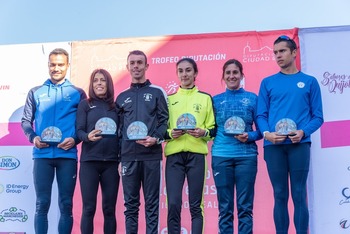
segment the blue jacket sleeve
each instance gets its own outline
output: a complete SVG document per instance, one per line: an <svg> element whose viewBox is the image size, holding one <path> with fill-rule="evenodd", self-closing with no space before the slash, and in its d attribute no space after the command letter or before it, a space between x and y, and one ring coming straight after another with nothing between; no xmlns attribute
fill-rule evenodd
<svg viewBox="0 0 350 234"><path fill-rule="evenodd" d="M24 133L30 142L33 143L33 140L37 135L34 130L33 125L36 108L34 97L34 89L33 89L29 91L25 104L23 114L21 121L21 126L24 132Z"/></svg>
<svg viewBox="0 0 350 234"><path fill-rule="evenodd" d="M310 100L310 111L311 119L310 121L303 130L304 131L304 135L305 137L309 136L319 128L320 128L324 121L323 117L322 100L320 88L318 83L316 79L314 79L311 87Z"/></svg>
<svg viewBox="0 0 350 234"><path fill-rule="evenodd" d="M265 81L263 80L261 83L259 92L258 96L257 111L256 122L260 131L260 132L269 131L271 131L270 130L268 122L269 99L267 90L265 85Z"/></svg>

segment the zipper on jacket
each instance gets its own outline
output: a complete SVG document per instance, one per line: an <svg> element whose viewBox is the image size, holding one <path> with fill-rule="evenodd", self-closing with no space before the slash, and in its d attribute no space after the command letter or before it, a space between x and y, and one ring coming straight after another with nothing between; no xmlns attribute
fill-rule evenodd
<svg viewBox="0 0 350 234"><path fill-rule="evenodd" d="M53 90L55 91L54 109L53 118L53 125L56 126L56 114L57 102L58 88L55 86L53 86ZM53 147L53 158L56 158L56 148L58 147Z"/></svg>

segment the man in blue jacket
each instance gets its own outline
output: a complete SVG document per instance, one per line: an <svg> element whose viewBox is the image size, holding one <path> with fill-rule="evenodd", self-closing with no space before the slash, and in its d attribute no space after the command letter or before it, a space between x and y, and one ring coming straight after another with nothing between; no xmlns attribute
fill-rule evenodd
<svg viewBox="0 0 350 234"><path fill-rule="evenodd" d="M297 46L294 40L286 36L279 36L274 43L274 49L275 59L280 68L280 72L264 79L261 84L258 98L257 117L257 122L259 127L265 138L264 145L264 156L274 193L274 220L277 234L288 234L289 222L288 205L289 187L288 180L292 186L290 186L294 207L294 223L297 234L307 234L308 230L309 216L307 204L307 195L306 184L309 170L310 156L311 134L317 130L323 124L323 116L321 94L319 85L317 79L302 72L297 68L295 60L297 53Z"/></svg>
<svg viewBox="0 0 350 234"><path fill-rule="evenodd" d="M36 208L34 224L35 233L45 234L48 230L48 219L47 215L50 208L52 185L56 173L56 180L57 178L60 215L58 230L59 234L67 234L71 233L73 224L72 207L72 200L76 182L77 172L77 150L76 146L79 142L75 134L75 125L76 113L79 102L87 97L83 90L72 85L70 81L66 79L66 74L69 68L69 57L67 51L58 47L50 53L48 65L50 78L45 81L43 85L32 88L29 92L25 103L22 121L22 128L29 141L34 144L33 153L34 165L33 172L33 176L36 195Z"/></svg>

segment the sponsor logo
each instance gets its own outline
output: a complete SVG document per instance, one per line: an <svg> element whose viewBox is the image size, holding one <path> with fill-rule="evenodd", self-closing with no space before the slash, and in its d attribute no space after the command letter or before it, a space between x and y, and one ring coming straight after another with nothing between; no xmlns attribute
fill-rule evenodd
<svg viewBox="0 0 350 234"><path fill-rule="evenodd" d="M125 62L125 58L124 57L112 56L106 57L98 55L95 51L94 53L96 53L91 57L91 61L90 64L91 70L94 70L96 68L102 67L106 69L111 72L124 71L126 70Z"/></svg>
<svg viewBox="0 0 350 234"><path fill-rule="evenodd" d="M10 207L12 208L2 210L0 213L0 223L4 222L13 221L25 222L28 220L28 216L24 210L23 209L19 209L16 207Z"/></svg>
<svg viewBox="0 0 350 234"><path fill-rule="evenodd" d="M0 186L0 194L4 191L4 187L1 183Z"/></svg>
<svg viewBox="0 0 350 234"><path fill-rule="evenodd" d="M19 167L20 165L20 161L16 158L12 156L1 156L0 159L0 170L13 170Z"/></svg>
<svg viewBox="0 0 350 234"><path fill-rule="evenodd" d="M172 81L171 81L167 83L165 89L167 94L172 94L176 92L179 86L176 82Z"/></svg>
<svg viewBox="0 0 350 234"><path fill-rule="evenodd" d="M350 226L349 220L345 219L341 219L339 223L340 227L343 229L348 229Z"/></svg>
<svg viewBox="0 0 350 234"><path fill-rule="evenodd" d="M132 101L130 97L129 97L125 99L123 105L129 103L133 102Z"/></svg>
<svg viewBox="0 0 350 234"><path fill-rule="evenodd" d="M10 85L0 85L0 91L5 90L10 90L10 88L11 90Z"/></svg>
<svg viewBox="0 0 350 234"><path fill-rule="evenodd" d="M6 186L5 192L11 194L19 194L28 189L29 187L29 185L12 184L6 184L5 188ZM0 192L1 194L1 190L0 188Z"/></svg>
<svg viewBox="0 0 350 234"><path fill-rule="evenodd" d="M340 200L339 205L342 205L346 203L350 203L350 191L349 187L346 187L342 189L342 193L343 199Z"/></svg>
<svg viewBox="0 0 350 234"><path fill-rule="evenodd" d="M243 63L252 63L263 62L267 62L275 60L273 49L267 46L265 46L255 49L250 47L249 42L247 42L247 44L243 49Z"/></svg>
<svg viewBox="0 0 350 234"><path fill-rule="evenodd" d="M326 71L323 73L323 77L321 83L323 86L328 87L328 89L329 93L333 93L336 94L337 92L341 94L344 92L344 89L349 89L350 87L350 74L338 74L334 72Z"/></svg>
<svg viewBox="0 0 350 234"><path fill-rule="evenodd" d="M42 93L44 94L40 94L39 93L38 98L40 101L41 102L47 102L51 100L51 99L48 95L47 93Z"/></svg>
<svg viewBox="0 0 350 234"><path fill-rule="evenodd" d="M0 232L0 234L26 234L26 232L13 232L9 231L11 232Z"/></svg>

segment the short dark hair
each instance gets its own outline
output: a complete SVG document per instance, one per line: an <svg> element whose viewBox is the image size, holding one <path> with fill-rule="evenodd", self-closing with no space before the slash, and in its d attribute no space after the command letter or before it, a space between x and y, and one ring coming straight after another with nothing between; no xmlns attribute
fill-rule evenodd
<svg viewBox="0 0 350 234"><path fill-rule="evenodd" d="M238 68L241 74L244 75L243 70L243 66L241 62L236 59L230 59L228 60L227 60L224 64L222 68L222 79L224 79L225 71L227 67L231 64L235 64Z"/></svg>
<svg viewBox="0 0 350 234"><path fill-rule="evenodd" d="M191 64L193 68L195 73L198 73L198 67L195 61L191 58L186 57L181 59L176 63L176 68L180 63L185 61L190 63Z"/></svg>
<svg viewBox="0 0 350 234"><path fill-rule="evenodd" d="M284 41L287 42L287 47L290 48L291 51L293 51L297 49L297 46L295 41L289 37L285 35L283 35L279 36L274 42L274 46L276 44Z"/></svg>
<svg viewBox="0 0 350 234"><path fill-rule="evenodd" d="M129 59L130 55L141 55L145 57L145 64L147 64L147 57L145 53L143 51L139 50L132 50L134 51L130 51L127 57L127 61Z"/></svg>
<svg viewBox="0 0 350 234"><path fill-rule="evenodd" d="M68 64L69 62L69 55L67 51L65 49L61 48L58 48L54 49L54 50L50 52L49 57L49 59L51 55L65 55L67 59Z"/></svg>
<svg viewBox="0 0 350 234"><path fill-rule="evenodd" d="M91 73L90 77L89 90L89 103L91 103L94 98L95 100L99 99L96 95L93 88L93 82L96 74L101 73L106 79L107 88L106 97L104 98L104 102L105 101L110 105L111 109L115 107L114 100L114 87L113 80L111 75L107 70L103 69L96 69Z"/></svg>

